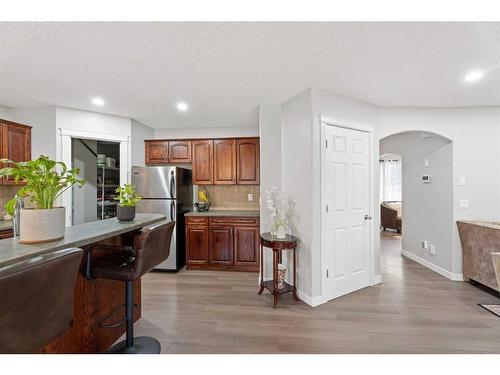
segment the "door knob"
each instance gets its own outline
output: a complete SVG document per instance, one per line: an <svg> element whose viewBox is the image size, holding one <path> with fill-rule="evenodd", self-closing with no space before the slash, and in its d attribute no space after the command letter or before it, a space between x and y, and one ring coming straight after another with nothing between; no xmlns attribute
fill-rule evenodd
<svg viewBox="0 0 500 375"><path fill-rule="evenodd" d="M372 218L373 217L367 214L364 216L365 221L366 220L371 220Z"/></svg>

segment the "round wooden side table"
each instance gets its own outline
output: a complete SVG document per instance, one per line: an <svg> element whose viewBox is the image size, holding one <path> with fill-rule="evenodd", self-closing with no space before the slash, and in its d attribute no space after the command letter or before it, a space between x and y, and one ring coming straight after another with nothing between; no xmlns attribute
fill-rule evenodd
<svg viewBox="0 0 500 375"><path fill-rule="evenodd" d="M279 239L269 233L264 233L260 235L260 271L261 275L259 295L261 295L264 289L269 290L274 297L274 303L273 307L277 309L279 296L291 292L295 301L299 301L296 291L296 250L298 239L292 235L288 235L283 239ZM282 262L282 250L293 250L293 284L291 285L285 281L282 289L278 289L278 264ZM264 246L273 250L273 280L264 281L263 276L263 252Z"/></svg>

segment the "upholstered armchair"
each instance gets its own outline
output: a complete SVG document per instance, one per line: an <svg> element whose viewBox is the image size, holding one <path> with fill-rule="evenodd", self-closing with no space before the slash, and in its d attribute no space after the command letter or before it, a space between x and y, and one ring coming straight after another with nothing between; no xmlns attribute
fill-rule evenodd
<svg viewBox="0 0 500 375"><path fill-rule="evenodd" d="M381 225L384 231L387 229L393 229L397 231L397 233L401 233L402 227L401 202L391 202L385 201L381 203Z"/></svg>

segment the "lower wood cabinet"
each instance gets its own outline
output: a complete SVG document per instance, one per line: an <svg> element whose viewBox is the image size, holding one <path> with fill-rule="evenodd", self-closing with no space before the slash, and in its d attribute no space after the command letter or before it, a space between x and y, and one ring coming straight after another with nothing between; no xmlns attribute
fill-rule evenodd
<svg viewBox="0 0 500 375"><path fill-rule="evenodd" d="M209 227L209 264L216 264L231 265L233 262L233 227Z"/></svg>
<svg viewBox="0 0 500 375"><path fill-rule="evenodd" d="M258 251L259 243L259 227L244 227L234 226L234 244L235 248L234 257L234 265L250 267L258 267L259 265Z"/></svg>
<svg viewBox="0 0 500 375"><path fill-rule="evenodd" d="M187 216L186 221L186 256L188 269L203 269L226 270L258 272L259 268L259 219L252 217L205 217Z"/></svg>
<svg viewBox="0 0 500 375"><path fill-rule="evenodd" d="M186 257L189 261L189 264L195 265L201 265L208 264L208 246L209 242L208 237L208 227L188 226L186 229Z"/></svg>

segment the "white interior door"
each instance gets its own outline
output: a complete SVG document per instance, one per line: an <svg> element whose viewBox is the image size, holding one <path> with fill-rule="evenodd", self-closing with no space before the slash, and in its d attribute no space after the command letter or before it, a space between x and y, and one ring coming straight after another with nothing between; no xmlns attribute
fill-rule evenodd
<svg viewBox="0 0 500 375"><path fill-rule="evenodd" d="M333 299L368 286L370 281L370 202L370 135L366 132L328 125L324 125L325 151L323 155L323 174L322 183L323 201L325 208L323 219L323 241L326 270L326 299Z"/></svg>

